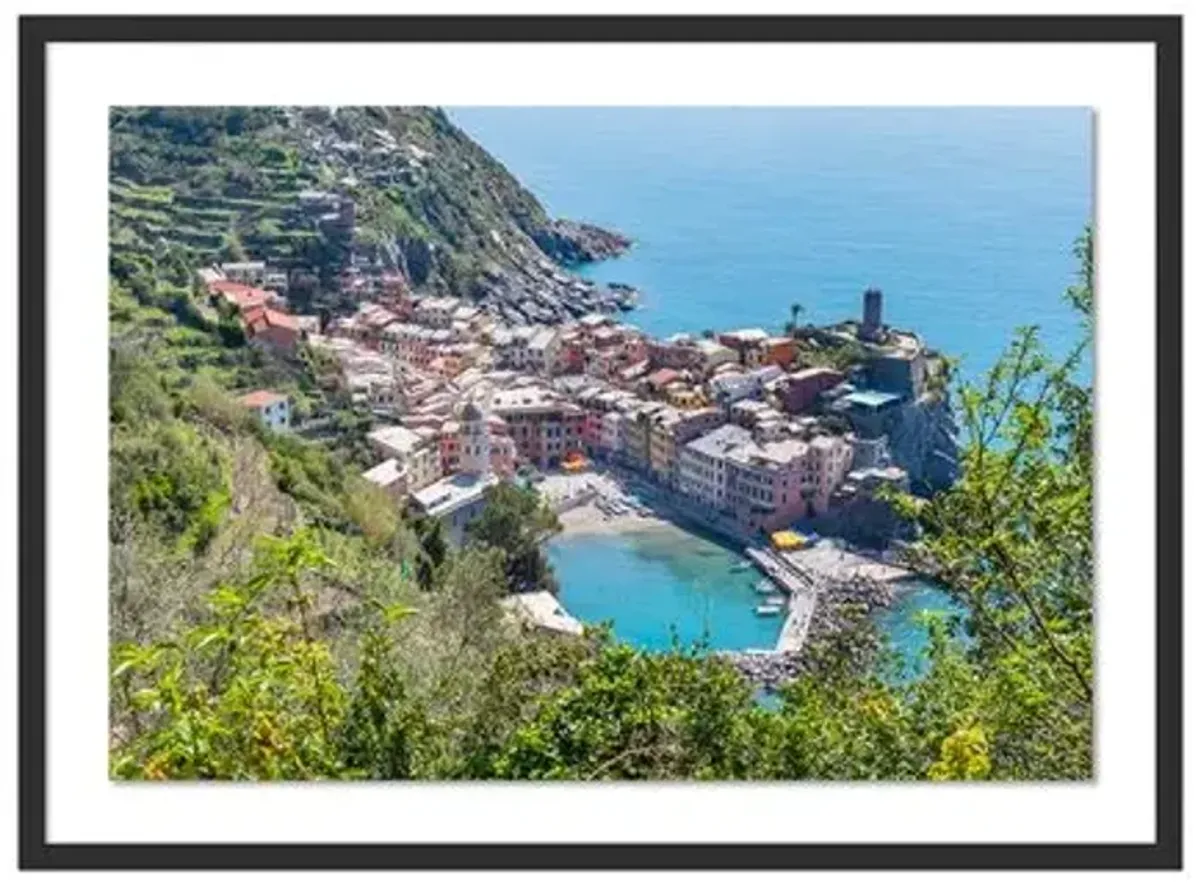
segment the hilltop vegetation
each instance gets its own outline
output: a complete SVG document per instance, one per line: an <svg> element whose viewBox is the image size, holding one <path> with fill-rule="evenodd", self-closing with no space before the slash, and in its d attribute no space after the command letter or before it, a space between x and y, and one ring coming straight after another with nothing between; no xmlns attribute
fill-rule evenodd
<svg viewBox="0 0 1200 885"><path fill-rule="evenodd" d="M293 275L294 302L335 301L336 279L354 255L359 263L400 273L413 286L466 296L534 279L556 287L554 260L572 263L618 252L628 241L593 227L550 219L536 199L500 164L452 124L441 110L430 108L169 107L112 109L110 120L110 232L112 273L136 288L146 284L151 262L185 270L220 260L264 258ZM354 202L353 218L346 224L305 211L300 196L307 192L331 193Z"/></svg>

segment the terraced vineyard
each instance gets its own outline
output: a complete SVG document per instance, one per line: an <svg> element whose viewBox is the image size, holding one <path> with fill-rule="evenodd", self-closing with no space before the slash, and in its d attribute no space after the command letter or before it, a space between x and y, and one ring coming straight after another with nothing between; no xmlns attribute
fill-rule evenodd
<svg viewBox="0 0 1200 885"><path fill-rule="evenodd" d="M492 157L434 108L232 108L116 108L110 115L110 231L113 275L136 290L157 287L163 278L185 287L187 269L218 261L264 260L287 271L302 271L315 296L336 296L336 277L350 265L368 273L400 273L415 287L491 300L495 308L549 298L548 316L564 316L562 307L591 286L561 272L559 262L572 263L619 252L629 241L596 227L551 220L534 197Z"/></svg>

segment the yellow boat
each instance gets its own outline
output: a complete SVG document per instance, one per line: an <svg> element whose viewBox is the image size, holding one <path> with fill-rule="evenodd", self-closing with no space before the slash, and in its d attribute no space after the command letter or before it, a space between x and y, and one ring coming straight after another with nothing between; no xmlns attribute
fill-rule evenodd
<svg viewBox="0 0 1200 885"><path fill-rule="evenodd" d="M586 457L581 452L575 451L570 453L562 460L561 465L564 470L574 472L582 470L587 468L589 463Z"/></svg>
<svg viewBox="0 0 1200 885"><path fill-rule="evenodd" d="M797 533L789 530L775 532L771 536L771 543L774 548L778 550L793 550L802 548L805 544L805 539Z"/></svg>

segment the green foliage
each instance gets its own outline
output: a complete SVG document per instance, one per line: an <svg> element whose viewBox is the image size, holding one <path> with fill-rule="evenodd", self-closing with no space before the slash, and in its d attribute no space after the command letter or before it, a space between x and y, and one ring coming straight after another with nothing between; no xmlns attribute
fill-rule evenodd
<svg viewBox="0 0 1200 885"><path fill-rule="evenodd" d="M908 499L898 502L904 514L917 520L922 534L909 553L917 566L949 587L968 610L973 662L979 667L985 695L977 718L990 746L990 763L997 771L1016 770L1033 777L1090 777L1093 682L1093 620L1092 389L1079 381L1079 362L1090 343L1090 334L1060 363L1048 357L1033 328L1022 329L981 386L962 388L958 399L965 439L962 476L953 488L931 500ZM1090 231L1081 239L1078 253L1085 264L1067 297L1077 308L1091 307ZM1091 332L1091 316L1085 316L1085 331Z"/></svg>
<svg viewBox="0 0 1200 885"><path fill-rule="evenodd" d="M263 547L254 577L240 586L221 585L207 597L209 619L172 640L148 646L126 646L115 649L113 675L138 718L146 720L134 738L113 757L112 768L116 777L155 779L307 779L337 777L345 774L336 730L348 707L347 695L336 679L328 646L315 638L310 624L312 600L300 587L300 574L327 562L310 535L302 534ZM294 616L270 614L270 604L281 601Z"/></svg>
<svg viewBox="0 0 1200 885"><path fill-rule="evenodd" d="M345 525L350 521L345 506L344 490L347 482L347 471L322 445L306 442L290 434L274 434L267 440L271 472L280 489L308 509L313 516L331 525Z"/></svg>
<svg viewBox="0 0 1200 885"><path fill-rule="evenodd" d="M168 535L177 536L187 546L203 546L210 538L230 502L228 461L220 449L191 425L171 419L153 426L149 433L133 433L119 429L113 435L110 452L110 504L114 528L130 517L143 520Z"/></svg>
<svg viewBox="0 0 1200 885"><path fill-rule="evenodd" d="M446 561L449 551L441 521L418 515L412 519L412 527L420 547L416 570L416 575L419 585L426 591L433 590L438 571Z"/></svg>
<svg viewBox="0 0 1200 885"><path fill-rule="evenodd" d="M518 729L492 761L494 775L506 778L553 779L741 778L752 774L755 755L754 709L749 688L732 668L712 657L695 657L684 654L653 655L636 652L627 646L606 645L578 665L571 685L543 699L530 721Z"/></svg>
<svg viewBox="0 0 1200 885"><path fill-rule="evenodd" d="M478 518L468 525L466 534L469 540L505 552L505 572L509 585L514 592L557 591L557 584L542 547L544 540L559 527L557 518L535 491L509 482L501 482L485 491L485 508Z"/></svg>
<svg viewBox="0 0 1200 885"><path fill-rule="evenodd" d="M959 730L945 739L942 744L940 759L929 768L929 779L938 781L953 780L977 780L986 779L992 769L987 738L980 726L974 725Z"/></svg>
<svg viewBox="0 0 1200 885"><path fill-rule="evenodd" d="M1084 317L1090 331L1095 331L1092 322L1094 315L1094 227L1090 222L1073 246L1073 253L1079 264L1079 268L1076 282L1067 289L1066 296L1069 303Z"/></svg>

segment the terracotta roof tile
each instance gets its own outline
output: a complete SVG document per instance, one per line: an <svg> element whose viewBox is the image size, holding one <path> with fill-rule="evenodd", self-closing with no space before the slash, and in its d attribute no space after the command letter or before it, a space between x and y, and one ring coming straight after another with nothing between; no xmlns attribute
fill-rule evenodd
<svg viewBox="0 0 1200 885"><path fill-rule="evenodd" d="M287 401L287 396L277 392L266 390L257 390L240 397L239 402L245 406L251 408L261 408L279 401Z"/></svg>

